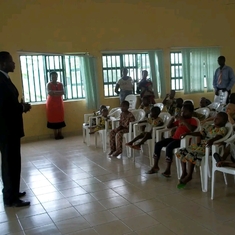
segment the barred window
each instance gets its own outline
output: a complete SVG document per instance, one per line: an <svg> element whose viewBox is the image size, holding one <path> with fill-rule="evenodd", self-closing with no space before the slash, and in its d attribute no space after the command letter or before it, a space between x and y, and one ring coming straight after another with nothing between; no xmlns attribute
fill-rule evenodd
<svg viewBox="0 0 235 235"><path fill-rule="evenodd" d="M132 78L134 82L134 91L135 93L137 88L137 84L141 79L142 77L141 72L142 70L146 70L150 73L151 73L148 53L124 53L120 54L116 53L118 54L102 54L103 70L104 94L105 97L109 97L116 96L115 91L114 93L115 86L117 82L121 77L121 69L125 67L126 68L128 69L128 76L132 77Z"/></svg>
<svg viewBox="0 0 235 235"><path fill-rule="evenodd" d="M63 83L65 95L64 93L64 100L77 99L81 99L85 98L84 85L84 77L82 74L82 62L80 56L62 55L43 55L20 55L21 75L22 75L23 89L24 98L26 102L41 102L46 101L47 94L46 91L46 85L50 80L50 72L54 71L58 73L58 81Z"/></svg>
<svg viewBox="0 0 235 235"><path fill-rule="evenodd" d="M183 90L183 83L182 66L182 53L180 52L171 52L170 64L171 68L171 89L176 90Z"/></svg>

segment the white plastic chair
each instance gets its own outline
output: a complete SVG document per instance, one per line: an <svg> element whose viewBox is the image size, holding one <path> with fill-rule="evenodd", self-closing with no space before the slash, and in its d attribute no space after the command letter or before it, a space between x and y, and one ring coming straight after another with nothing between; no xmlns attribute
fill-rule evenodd
<svg viewBox="0 0 235 235"><path fill-rule="evenodd" d="M89 145L90 147L90 133L89 135L90 129L88 128L92 127L93 122L95 122L96 125L98 122L98 117L100 116L94 116L94 113L89 113L91 114L84 114L84 122L82 127L83 129L83 143L86 143L88 147Z"/></svg>
<svg viewBox="0 0 235 235"><path fill-rule="evenodd" d="M227 186L227 181L226 174L229 174L234 175L234 182L235 180L235 168L227 167L218 167L216 166L216 162L213 156L212 159L212 172L211 189L211 200L215 199L214 198L214 194L215 180L215 172L218 171L222 173L223 173L225 183ZM224 147L224 146L213 145L212 148L212 157L214 153L217 153L221 155L221 156L223 155ZM232 136L224 142L228 143L234 143L235 141L235 135L232 135Z"/></svg>
<svg viewBox="0 0 235 235"><path fill-rule="evenodd" d="M222 90L219 90L219 94L217 97L215 94L214 98L214 102L217 102L222 104L226 104L228 96L228 92L226 91L223 92Z"/></svg>
<svg viewBox="0 0 235 235"><path fill-rule="evenodd" d="M136 108L137 99L136 95L131 94L131 95L126 96L125 100L129 102L129 109L131 110Z"/></svg>
<svg viewBox="0 0 235 235"><path fill-rule="evenodd" d="M161 140L162 136L162 135L166 133L168 136L166 137L169 137L169 133L171 132L171 129L165 128L166 129L161 129L156 131L156 142L159 142ZM177 171L177 175L181 175L180 170L182 171L181 169L181 165L180 161L176 156L175 159ZM195 132L200 130L201 126L200 127L200 122L197 118L193 117L193 119L195 119L197 123L197 129L196 127ZM174 152L174 156L175 154L179 149L180 148L175 148L173 152ZM165 151L166 147L162 148L162 151ZM182 139L181 142L181 146L183 145L182 142L185 139Z"/></svg>
<svg viewBox="0 0 235 235"><path fill-rule="evenodd" d="M184 102L188 101L192 102L193 106L194 105L194 101L191 99L185 99Z"/></svg>
<svg viewBox="0 0 235 235"><path fill-rule="evenodd" d="M211 148L206 146L205 157L202 158L200 169L201 184L202 190L203 192L207 192L208 188L208 177L210 177L210 173L209 160L208 160L211 155ZM233 128L231 124L232 123L228 123L227 122L226 127L228 130L227 134L222 138L214 142L214 144L222 142L226 140L230 137L233 132ZM186 140L189 138L190 138L190 136L186 136L186 138L182 139L182 143L181 148L185 148L185 147L189 146L189 141ZM179 179L182 173L181 165L178 172L178 170L177 169L178 177ZM177 158L179 161L181 160Z"/></svg>
<svg viewBox="0 0 235 235"><path fill-rule="evenodd" d="M140 121L144 120L146 114L144 110L142 109L133 109L135 110L130 110L130 112L132 112L135 118L135 120L134 122L130 122L129 125L129 132L124 134L123 137L124 138L126 143L130 141L133 137L133 128L134 124L138 123ZM112 121L112 129L116 128L117 126L117 122L119 122L119 120L114 120L116 121ZM127 156L130 158L132 155L132 153L129 147L126 147L127 151Z"/></svg>
<svg viewBox="0 0 235 235"><path fill-rule="evenodd" d="M206 107L202 107L204 108L200 108L194 111L205 116L205 119L209 117L210 113L210 109Z"/></svg>
<svg viewBox="0 0 235 235"><path fill-rule="evenodd" d="M101 138L102 145L103 149L103 152L106 152L107 150L107 141L110 130L109 128L110 122L115 121L120 119L121 109L119 108L115 108L117 109L113 112L111 112L112 110L110 112L108 116L110 117L110 120L106 121L105 122L105 129L103 130L99 130L99 131L95 133L95 145L97 149L97 140L98 134Z"/></svg>
<svg viewBox="0 0 235 235"><path fill-rule="evenodd" d="M153 105L155 106L153 107L159 107L161 111L163 110L164 106L164 104L162 103L157 103Z"/></svg>
<svg viewBox="0 0 235 235"><path fill-rule="evenodd" d="M152 138L151 140L147 140L148 148L148 153L150 162L150 166L154 165L153 164L153 155L156 139L156 131L160 129L165 129L171 117L171 115L167 112L163 112L159 114L159 116L163 121L164 125L157 127L152 128ZM151 129L151 125L147 123L142 123L138 124L138 123L134 125L134 138L141 133L140 127L144 126L148 127L148 125ZM132 152L133 159L135 162L135 157L134 152Z"/></svg>

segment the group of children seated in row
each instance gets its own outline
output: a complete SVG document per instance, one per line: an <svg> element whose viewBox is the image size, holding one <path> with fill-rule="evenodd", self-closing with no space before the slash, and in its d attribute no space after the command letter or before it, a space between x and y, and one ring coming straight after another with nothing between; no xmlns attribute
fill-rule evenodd
<svg viewBox="0 0 235 235"><path fill-rule="evenodd" d="M197 136L197 143L193 144L186 148L182 148L177 151L176 156L181 160L182 172L178 188L183 188L188 182L192 180L192 176L195 165L200 166L202 160L205 155L205 150L207 146L211 146L214 142L224 137L227 133L226 123L232 119L234 124L235 110L235 93L230 95L230 103L227 105L226 112L218 112L216 116L205 119L204 115L200 116L196 113L192 102L188 101L184 102L181 98L175 99L172 93L164 99L163 103L172 117L168 123L167 128L174 130L169 138L164 138L155 144L154 157L154 165L146 174L153 174L159 172L159 163L162 148L166 146L166 161L167 165L165 171L161 174L166 177L171 177L171 166L173 159L173 150L176 148L180 148L180 140L187 135ZM116 157L122 153L123 135L129 132L129 123L135 121L135 117L129 110L129 102L124 100L121 104L121 113L119 125L118 127L110 131L110 156ZM160 108L149 104L147 100L143 99L143 102L140 107L146 111L146 120L138 122L141 123L145 122L150 124L152 128L164 125L163 120L158 116L161 112ZM218 167L225 166L235 167L235 156L234 144L229 144L225 149L223 157L216 153L214 155ZM126 144L128 147L139 150L142 144L144 144L147 140L152 138L152 129L145 131L144 129L142 133ZM107 107L101 107L100 113L101 113L100 123L91 129L91 133L92 133L105 128L105 121L109 119ZM203 97L200 102L200 107L205 107L209 105L210 101ZM195 131L198 127L198 123L193 117L199 118L202 126L200 131L196 132ZM230 162L225 161L230 154L232 157ZM214 123L207 123L208 120L214 120ZM186 167L186 163L188 163L188 170ZM137 140L141 140L140 142L136 143Z"/></svg>

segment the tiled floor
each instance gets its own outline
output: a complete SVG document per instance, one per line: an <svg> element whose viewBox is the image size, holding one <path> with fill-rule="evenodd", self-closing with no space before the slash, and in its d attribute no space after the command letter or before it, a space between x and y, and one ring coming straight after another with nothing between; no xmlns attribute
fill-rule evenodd
<svg viewBox="0 0 235 235"><path fill-rule="evenodd" d="M21 189L27 191L26 199L31 200L31 206L27 208L5 208L0 198L0 234L29 235L43 234L50 235L64 234L91 235L117 235L121 234L158 235L210 235L214 234L229 235L235 235L235 187L233 178L229 176L229 183L226 187L221 176L218 172L216 183L215 197L214 201L210 201L210 193L201 193L199 171L195 173L193 181L184 189L179 191L176 187L177 183L176 174L174 165L171 179L167 179L158 174L146 176L145 172L148 168L148 157L140 156L136 157L136 163L124 156L120 159L110 158L102 152L102 148L95 149L94 146L88 147L82 143L82 137L70 137L58 141L51 140L22 144L22 176ZM164 157L161 165L164 169Z"/></svg>

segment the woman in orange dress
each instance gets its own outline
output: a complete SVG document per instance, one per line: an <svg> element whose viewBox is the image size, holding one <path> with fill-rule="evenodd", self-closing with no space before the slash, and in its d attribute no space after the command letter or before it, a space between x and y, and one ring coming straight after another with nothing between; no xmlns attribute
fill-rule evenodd
<svg viewBox="0 0 235 235"><path fill-rule="evenodd" d="M55 72L51 72L50 75L51 80L47 85L47 91L48 95L46 104L47 118L47 127L54 130L54 136L56 140L64 138L62 134L62 128L66 126L65 122L64 121L64 107L63 100L62 96L64 95L63 83L57 82L58 74Z"/></svg>

